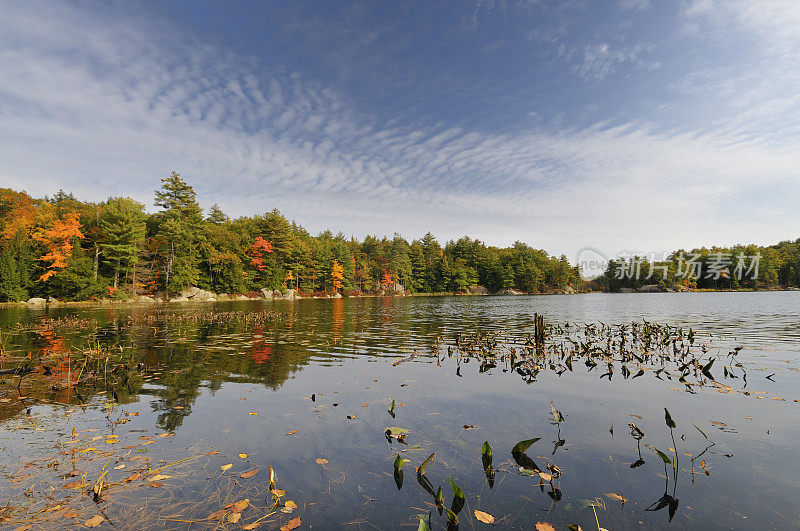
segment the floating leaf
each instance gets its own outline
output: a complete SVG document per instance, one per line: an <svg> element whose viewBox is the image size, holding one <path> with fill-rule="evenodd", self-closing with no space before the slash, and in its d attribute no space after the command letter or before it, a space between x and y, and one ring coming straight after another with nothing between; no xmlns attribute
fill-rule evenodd
<svg viewBox="0 0 800 531"><path fill-rule="evenodd" d="M435 451L427 458L425 460L420 466L417 470L418 477L424 475L427 464L428 465L435 455Z"/></svg>
<svg viewBox="0 0 800 531"><path fill-rule="evenodd" d="M489 524L493 524L495 520L491 514L481 511L475 509L474 514L476 519L481 522Z"/></svg>
<svg viewBox="0 0 800 531"><path fill-rule="evenodd" d="M673 419L667 408L664 408L665 412L665 421L667 426L671 429L672 429L676 428L676 424Z"/></svg>
<svg viewBox="0 0 800 531"><path fill-rule="evenodd" d="M249 531L257 528L261 526L261 522L256 521L258 522L253 522L253 523L242 526L242 529L245 530Z"/></svg>
<svg viewBox="0 0 800 531"><path fill-rule="evenodd" d="M228 470L234 465L231 463L223 465L220 466L220 467L223 472Z"/></svg>
<svg viewBox="0 0 800 531"><path fill-rule="evenodd" d="M449 509L445 508L446 513L447 511L447 515L448 523L452 526L458 526L459 522L459 519L456 513Z"/></svg>
<svg viewBox="0 0 800 531"><path fill-rule="evenodd" d="M240 458L245 459L248 457L248 454L245 453L242 453L238 454L239 459Z"/></svg>
<svg viewBox="0 0 800 531"><path fill-rule="evenodd" d="M301 521L300 517L295 517L289 521L283 526L280 529L280 531L290 531L294 529L295 529L301 525Z"/></svg>
<svg viewBox="0 0 800 531"><path fill-rule="evenodd" d="M228 515L228 522L231 523L238 523L241 518L241 513L235 512L233 512Z"/></svg>
<svg viewBox="0 0 800 531"><path fill-rule="evenodd" d="M258 415L258 413L253 411L248 412L249 415L254 415L252 416Z"/></svg>
<svg viewBox="0 0 800 531"><path fill-rule="evenodd" d="M418 529L417 531L430 531L430 527L428 525L422 517L420 517Z"/></svg>
<svg viewBox="0 0 800 531"><path fill-rule="evenodd" d="M291 500L289 500L284 503L284 506L292 509L296 509L298 507L296 503Z"/></svg>
<svg viewBox="0 0 800 531"><path fill-rule="evenodd" d="M288 435L286 436L292 435L296 433L298 433L299 430L293 430L285 434Z"/></svg>
<svg viewBox="0 0 800 531"><path fill-rule="evenodd" d="M395 472L399 472L402 470L403 466L403 461L402 457L398 454L395 459L393 464Z"/></svg>
<svg viewBox="0 0 800 531"><path fill-rule="evenodd" d="M525 453L530 446L542 438L534 438L532 439L524 440L517 443L512 449L512 454L521 454Z"/></svg>
<svg viewBox="0 0 800 531"><path fill-rule="evenodd" d="M440 486L435 496L435 502L438 508L439 507L443 507L444 501L443 494L443 490L441 486Z"/></svg>
<svg viewBox="0 0 800 531"><path fill-rule="evenodd" d="M241 473L239 477L245 479L249 478L257 474L258 470L252 470L245 472Z"/></svg>
<svg viewBox="0 0 800 531"><path fill-rule="evenodd" d="M328 460L323 458L317 458L315 461L317 464L324 465L328 463Z"/></svg>
<svg viewBox="0 0 800 531"><path fill-rule="evenodd" d="M391 403L388 410L389 413L393 413L395 406L395 402L394 398L391 402Z"/></svg>
<svg viewBox="0 0 800 531"><path fill-rule="evenodd" d="M161 480L170 478L173 476L169 475L157 474L158 475L151 476L148 481L161 481Z"/></svg>
<svg viewBox="0 0 800 531"><path fill-rule="evenodd" d="M543 522L539 522L535 524L535 527L536 531L555 531L555 529L551 524Z"/></svg>
<svg viewBox="0 0 800 531"><path fill-rule="evenodd" d="M99 525L104 521L104 517L100 514L96 514L91 518L84 523L85 526L91 528L95 527Z"/></svg>
<svg viewBox="0 0 800 531"><path fill-rule="evenodd" d="M150 487L154 488L158 488L163 486L163 483L160 481L150 481L149 484Z"/></svg>
<svg viewBox="0 0 800 531"><path fill-rule="evenodd" d="M249 505L249 499L245 499L236 502L233 504L231 509L235 512L241 512L247 509Z"/></svg>
<svg viewBox="0 0 800 531"><path fill-rule="evenodd" d="M619 501L623 504L625 504L627 500L624 496L614 493L605 493L606 497L607 497L614 500Z"/></svg>

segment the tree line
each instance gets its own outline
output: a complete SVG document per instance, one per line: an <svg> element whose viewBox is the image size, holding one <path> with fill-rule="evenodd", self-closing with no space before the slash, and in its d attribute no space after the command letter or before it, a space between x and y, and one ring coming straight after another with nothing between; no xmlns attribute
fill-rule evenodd
<svg viewBox="0 0 800 531"><path fill-rule="evenodd" d="M493 293L507 288L532 293L568 289L580 283L578 269L570 264L565 256L555 257L521 242L503 249L466 237L441 245L431 233L409 242L398 234L391 237L368 236L360 240L327 230L313 236L275 209L260 215L230 218L216 204L204 213L193 187L173 171L155 192L154 203L160 210L148 214L143 204L126 197L112 197L102 202L84 202L61 190L52 197L34 198L23 192L0 187L0 301L19 301L34 297L54 297L62 300L125 299L145 294L178 293L192 285L217 293L242 294L268 289L292 288L311 295L340 293L347 295L405 290L414 293L466 292L478 284Z"/></svg>

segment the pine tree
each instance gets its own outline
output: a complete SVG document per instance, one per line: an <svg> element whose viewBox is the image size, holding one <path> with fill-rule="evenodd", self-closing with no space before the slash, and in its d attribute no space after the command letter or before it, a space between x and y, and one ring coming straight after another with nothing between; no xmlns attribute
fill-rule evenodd
<svg viewBox="0 0 800 531"><path fill-rule="evenodd" d="M113 287L117 289L120 271L122 266L133 266L138 260L139 247L145 238L145 216L143 210L143 205L129 198L114 198L109 200L103 210L99 225L104 237L103 241L100 246L106 260L111 263L114 268L114 278Z"/></svg>

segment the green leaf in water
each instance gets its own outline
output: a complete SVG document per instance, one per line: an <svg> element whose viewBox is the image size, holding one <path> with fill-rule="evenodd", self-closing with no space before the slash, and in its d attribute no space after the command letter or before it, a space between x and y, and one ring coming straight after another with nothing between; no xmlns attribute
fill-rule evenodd
<svg viewBox="0 0 800 531"><path fill-rule="evenodd" d="M428 524L423 516L420 516L418 531L430 531L430 528Z"/></svg>
<svg viewBox="0 0 800 531"><path fill-rule="evenodd" d="M449 478L449 482L452 490L453 492L454 498L461 499L465 499L465 494L461 487L452 480L452 478Z"/></svg>
<svg viewBox="0 0 800 531"><path fill-rule="evenodd" d="M388 412L391 413L394 411L395 405L395 400L393 399L389 407Z"/></svg>
<svg viewBox="0 0 800 531"><path fill-rule="evenodd" d="M555 408L554 403L551 399L550 403L551 407L551 412L556 422L559 423L564 422L564 418L561 412Z"/></svg>
<svg viewBox="0 0 800 531"><path fill-rule="evenodd" d="M665 412L665 421L667 426L671 429L672 429L676 428L676 424L667 408L664 408Z"/></svg>
<svg viewBox="0 0 800 531"><path fill-rule="evenodd" d="M420 476L424 475L426 467L431 461L435 455L435 451L427 458L425 460L420 466L417 470L417 475Z"/></svg>
<svg viewBox="0 0 800 531"><path fill-rule="evenodd" d="M512 454L521 454L525 453L530 446L542 438L534 438L532 439L524 440L517 443L512 449Z"/></svg>
<svg viewBox="0 0 800 531"><path fill-rule="evenodd" d="M481 448L481 452L483 456L486 456L490 458L492 457L492 449L488 441L485 441L482 446Z"/></svg>
<svg viewBox="0 0 800 531"><path fill-rule="evenodd" d="M654 447L653 448L656 453L657 453L664 463L665 464L671 464L671 459L666 454Z"/></svg>
<svg viewBox="0 0 800 531"><path fill-rule="evenodd" d="M457 526L459 523L459 519L456 513L455 513L449 509L445 508L447 515L448 523L453 526Z"/></svg>
<svg viewBox="0 0 800 531"><path fill-rule="evenodd" d="M703 435L706 440L708 440L708 438L706 434L697 426L692 422L692 425Z"/></svg>
<svg viewBox="0 0 800 531"><path fill-rule="evenodd" d="M401 456L397 455L396 459L394 461L394 470L398 472L402 470L403 466L403 460Z"/></svg>
<svg viewBox="0 0 800 531"><path fill-rule="evenodd" d="M443 490L441 486L440 486L435 496L435 502L437 507L443 507L444 505Z"/></svg>

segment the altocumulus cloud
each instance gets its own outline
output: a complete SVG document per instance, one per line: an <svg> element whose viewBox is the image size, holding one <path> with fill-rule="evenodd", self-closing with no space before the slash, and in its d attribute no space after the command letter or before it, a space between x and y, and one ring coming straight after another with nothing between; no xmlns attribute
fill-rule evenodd
<svg viewBox="0 0 800 531"><path fill-rule="evenodd" d="M800 226L800 213L793 207L800 194L797 176L800 148L751 133L740 120L697 131L665 131L646 123L603 123L585 128L532 128L498 133L425 119L378 116L308 74L297 72L268 73L254 60L177 32L163 21L125 16L115 8L85 9L69 4L7 3L0 23L0 182L39 196L64 188L86 199L100 200L110 195L131 195L148 204L160 178L177 169L195 186L205 207L217 201L231 215L259 213L276 207L314 232L327 227L354 235L402 233L411 238L430 230L444 239L467 234L501 245L521 240L556 253L573 253L584 245L595 245L612 254L620 249L665 250L684 245L776 240L794 236L788 228Z"/></svg>

